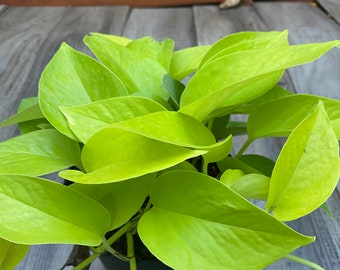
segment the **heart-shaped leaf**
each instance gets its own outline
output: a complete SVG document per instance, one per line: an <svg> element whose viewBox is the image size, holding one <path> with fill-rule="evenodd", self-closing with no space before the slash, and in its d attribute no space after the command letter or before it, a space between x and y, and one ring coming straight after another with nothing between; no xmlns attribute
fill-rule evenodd
<svg viewBox="0 0 340 270"><path fill-rule="evenodd" d="M96 133L84 146L82 154L82 160L87 173L72 170L60 172L60 176L66 179L79 183L92 184L107 183L125 180L161 170L171 167L187 159L201 155L207 152L206 150L192 150L185 147L167 143L149 138L129 131L114 127L107 127Z"/></svg>
<svg viewBox="0 0 340 270"><path fill-rule="evenodd" d="M173 171L161 175L155 182L152 188L150 197L154 207L143 216L138 225L138 232L143 242L154 255L173 269L261 269L297 248L312 242L313 238L304 236L291 229L267 213L252 204L215 179L203 174L187 171Z"/></svg>
<svg viewBox="0 0 340 270"><path fill-rule="evenodd" d="M59 106L71 107L90 103L94 101L105 99L113 97L127 95L127 90L119 78L95 60L84 54L76 51L66 44L63 43L43 72L39 82L39 92L38 94L40 106L43 113L52 125L62 133L74 139L77 139L69 127L67 121L64 116L59 110Z"/></svg>
<svg viewBox="0 0 340 270"><path fill-rule="evenodd" d="M103 100L80 106L72 107L59 107L67 119L71 129L74 133L82 142L86 143L89 138L99 130L114 123L151 113L165 110L165 108L153 100L141 97L131 96L127 96L123 97L119 97Z"/></svg>
<svg viewBox="0 0 340 270"><path fill-rule="evenodd" d="M80 157L80 147L78 143L61 134L54 129L48 129L31 132L21 136L15 137L0 143L0 173L5 174L3 173L23 174L33 176L43 175L63 169L73 165L82 168Z"/></svg>
<svg viewBox="0 0 340 270"><path fill-rule="evenodd" d="M26 176L14 175L0 175L0 203L1 207L0 216L0 237L12 242L23 244L42 244L53 243L76 244L92 246L98 246L101 242L110 225L110 216L106 209L100 204L94 200L70 188L57 183L43 179Z"/></svg>
<svg viewBox="0 0 340 270"><path fill-rule="evenodd" d="M282 220L291 220L296 219L308 214L323 204L331 194L337 185L340 173L339 150L338 142L321 101L315 111L295 128L288 138L278 158L275 166L272 175L266 209L273 212L276 217Z"/></svg>

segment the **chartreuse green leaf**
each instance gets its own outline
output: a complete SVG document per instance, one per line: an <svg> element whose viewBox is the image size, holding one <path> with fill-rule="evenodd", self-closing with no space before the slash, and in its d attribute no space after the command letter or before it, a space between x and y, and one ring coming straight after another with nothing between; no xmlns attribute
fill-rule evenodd
<svg viewBox="0 0 340 270"><path fill-rule="evenodd" d="M187 114L203 122L211 118L222 116L229 114L236 110L240 105L248 102L262 95L274 87L281 77L284 72L273 72L271 73L262 75L240 82L234 84L220 90L217 90L185 106L180 108L180 112ZM183 96L185 89L182 95Z"/></svg>
<svg viewBox="0 0 340 270"><path fill-rule="evenodd" d="M323 102L325 109L330 120L330 122L339 140L340 138L340 101L338 100L306 94L298 94L289 96L274 100L257 107L250 115L248 119L248 124L247 126L249 138L252 140L263 137L274 136L288 136L291 132L300 122L314 111L320 100Z"/></svg>
<svg viewBox="0 0 340 270"><path fill-rule="evenodd" d="M99 130L111 124L158 111L162 111L167 110L162 106L153 100L141 97L131 96L125 96L123 97L119 97L107 99L80 106L70 107L59 107L65 116L71 129L78 138L84 143L95 133Z"/></svg>
<svg viewBox="0 0 340 270"><path fill-rule="evenodd" d="M207 127L195 119L187 115L178 112L170 111L161 111L149 114L138 117L128 119L128 120L117 123L114 126L152 139L180 146L190 147L196 149L209 148L215 146L216 141L213 135Z"/></svg>
<svg viewBox="0 0 340 270"><path fill-rule="evenodd" d="M146 37L134 40L130 42L125 46L120 45L103 36L95 34L84 38L85 43L102 63L122 80L130 93L142 92L151 98L157 96L167 100L168 96L165 92L160 90L160 87L162 83L163 77L169 70L170 62L174 44L172 40L168 39L160 43L154 40L150 37Z"/></svg>
<svg viewBox="0 0 340 270"><path fill-rule="evenodd" d="M95 185L88 185L76 183L72 184L70 187L94 199L103 205L108 210L111 215L111 223L109 230L115 229L123 225L134 215L135 215L142 205L150 192L150 187L155 178L155 174L148 174L143 176L115 183Z"/></svg>
<svg viewBox="0 0 340 270"><path fill-rule="evenodd" d="M151 190L151 200L154 207L142 217L138 225L138 233L143 242L156 257L174 269L261 269L299 247L313 242L314 238L299 234L272 216L249 202L215 179L203 174L187 171L175 171L161 175L154 183Z"/></svg>
<svg viewBox="0 0 340 270"><path fill-rule="evenodd" d="M201 46L191 47L179 50L174 52L173 55L171 62L170 70L170 74L173 78L177 80L181 80L193 72L198 68L199 64L204 56L211 47L210 45L204 45L206 46Z"/></svg>
<svg viewBox="0 0 340 270"><path fill-rule="evenodd" d="M91 35L94 35L102 37L107 39L119 45L123 46L127 46L132 40L126 37L114 35L109 34L105 34L94 32L92 32Z"/></svg>
<svg viewBox="0 0 340 270"><path fill-rule="evenodd" d="M22 174L34 176L42 175L57 171L74 165L80 168L82 167L80 159L80 147L78 143L61 134L53 128L48 130L41 130L32 132L21 136L15 137L0 143L0 174L5 174L9 173L18 174Z"/></svg>
<svg viewBox="0 0 340 270"><path fill-rule="evenodd" d="M94 184L115 182L137 177L171 167L187 159L201 155L208 151L202 150L193 150L180 146L152 139L129 131L114 127L108 127L101 130L91 137L84 147L82 154L82 161L84 165L86 173L74 170L62 171L59 175L64 178L75 182L89 184Z"/></svg>
<svg viewBox="0 0 340 270"><path fill-rule="evenodd" d="M260 174L245 174L241 171L236 169L237 170L228 170L223 173L221 177L221 182L226 184L228 187L244 197L248 199L262 200L266 200L268 195L269 188L270 182L270 178L264 175Z"/></svg>
<svg viewBox="0 0 340 270"><path fill-rule="evenodd" d="M18 110L18 112L7 119L0 123L0 127L2 127L27 121L39 119L44 118L44 116L41 111L38 102L37 98L30 98L28 99L24 99L21 101L21 105Z"/></svg>
<svg viewBox="0 0 340 270"><path fill-rule="evenodd" d="M227 156L228 155L229 155L232 149L232 137L231 135L222 141L218 142L215 144L211 146L199 148L208 150L208 153L204 154L203 157L206 161L211 162L216 162L221 160Z"/></svg>
<svg viewBox="0 0 340 270"><path fill-rule="evenodd" d="M258 107L268 102L281 98L289 96L292 96L293 94L292 92L278 85L275 85L274 87L264 94L258 98L248 103L244 104L236 109L234 113L250 114L254 112Z"/></svg>
<svg viewBox="0 0 340 270"><path fill-rule="evenodd" d="M287 30L280 32L275 31L265 32L241 32L232 34L225 37L217 41L210 49L205 55L200 64L199 69L208 63L213 61L228 54L229 54L241 51L252 50L266 48L275 47L284 45L288 45L288 31Z"/></svg>
<svg viewBox="0 0 340 270"><path fill-rule="evenodd" d="M1 238L0 239L0 269L5 270L10 270L14 269L25 256L29 250L29 246L27 245L22 245L13 243Z"/></svg>
<svg viewBox="0 0 340 270"><path fill-rule="evenodd" d="M314 112L297 126L290 135L279 156L273 171L266 208L268 211L272 211L275 216L282 220L293 220L308 214L323 204L332 193L338 182L340 173L339 150L338 142L327 115L327 114L321 101Z"/></svg>
<svg viewBox="0 0 340 270"><path fill-rule="evenodd" d="M33 177L16 175L2 175L0 177L0 202L1 206L0 219L0 237L12 242L20 244L41 244L54 243L75 244L93 246L98 246L101 242L110 225L110 216L108 212L101 204L90 198L70 188L55 182Z"/></svg>
<svg viewBox="0 0 340 270"><path fill-rule="evenodd" d="M291 67L307 63L315 60L334 47L340 44L339 40L321 43L308 44L289 46L284 45L267 48L259 48L259 49L243 51L220 57L206 65L195 74L189 81L187 86L182 95L181 102L181 107L185 106L216 91L227 88L229 86L258 76L276 72L279 74L284 70ZM248 69L250 65L252 68Z"/></svg>
<svg viewBox="0 0 340 270"><path fill-rule="evenodd" d="M49 63L42 74L39 83L39 92L38 94L40 106L43 113L52 125L62 133L74 139L77 139L69 127L66 119L59 109L59 105L67 107L81 105L108 98L127 95L127 89L118 77L92 58L82 53L76 51L63 42L60 48Z"/></svg>
<svg viewBox="0 0 340 270"><path fill-rule="evenodd" d="M181 97L181 111L194 117L200 120L204 120L213 116L219 115L219 110L225 113L226 108L232 111L233 107L249 102L259 97L274 87L281 77L285 69L310 62L316 59L340 43L339 41L334 41L322 43L275 47L246 51L227 55L209 63L197 72L189 81ZM212 105L206 106L210 103Z"/></svg>

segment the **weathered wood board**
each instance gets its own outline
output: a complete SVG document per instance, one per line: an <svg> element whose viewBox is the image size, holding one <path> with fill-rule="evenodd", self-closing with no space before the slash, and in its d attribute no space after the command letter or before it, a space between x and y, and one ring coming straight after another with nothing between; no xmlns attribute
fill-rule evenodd
<svg viewBox="0 0 340 270"><path fill-rule="evenodd" d="M82 42L83 36L91 32L99 32L126 36L132 38L150 35L159 40L170 37L176 41L176 50L195 45L211 44L223 36L240 31L263 31L288 29L290 33L290 41L294 44L340 39L340 26L331 18L317 7L304 3L259 2L251 6L242 6L227 10L220 10L217 5L201 5L185 7L157 8L130 8L126 6L98 7L80 7L76 8L62 7L0 7L0 121L14 113L21 98L37 95L38 81L42 70L63 41L84 52L89 52ZM314 261L328 269L340 269L340 213L339 208L340 194L338 189L328 204L334 215L330 220L325 212L319 210L311 215L291 224L295 228L305 234L318 236L315 243L296 252L300 256ZM290 89L299 93L308 93L324 95L340 99L340 50L335 49L317 62L289 70L282 79L281 84ZM32 246L29 256L15 269L21 270L38 269L58 270L63 264L72 247L67 245ZM264 153L275 160L283 141L274 139L261 140L250 147L250 151ZM306 270L309 268L284 260L267 268L271 270L278 269ZM18 133L16 127L8 127L0 131L0 142ZM107 269L98 261L91 266L91 270L102 270ZM334 7L338 7L337 0L320 0L318 1L332 3Z"/></svg>
<svg viewBox="0 0 340 270"><path fill-rule="evenodd" d="M340 2L337 0L317 0L317 1L325 10L329 15L330 16L336 21L340 24Z"/></svg>

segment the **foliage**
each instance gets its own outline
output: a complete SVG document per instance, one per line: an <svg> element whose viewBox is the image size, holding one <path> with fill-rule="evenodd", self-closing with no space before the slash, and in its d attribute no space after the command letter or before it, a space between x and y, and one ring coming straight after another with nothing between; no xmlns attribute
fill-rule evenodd
<svg viewBox="0 0 340 270"><path fill-rule="evenodd" d="M0 143L0 267L7 269L18 263L28 250L28 245L55 243L65 243L89 246L95 252L75 269L81 269L106 250L119 257L130 261L130 269L136 269L132 235L137 233L147 248L160 260L174 269L262 269L284 256L317 268L315 264L288 254L296 249L313 242L315 237L301 235L283 222L300 218L323 206L337 185L340 172L338 140L340 136L340 101L312 95L294 94L278 85L285 69L315 60L340 43L336 41L291 46L287 41L287 31L279 32L241 32L223 38L212 45L188 48L173 52L174 42L169 39L158 42L149 37L132 40L123 37L94 33L85 37L84 41L98 59L93 59L63 43L41 75L38 96L22 100L17 114L2 122L1 126L18 124L23 134ZM249 155L243 153L258 138L271 137L288 137L276 161L271 160L260 153ZM127 236L128 254L121 254L112 248L112 244L123 234ZM237 154L233 154L233 137L246 134L248 139ZM48 179L44 175L56 172L72 184L66 186ZM233 121L233 114L244 114L246 120L238 122ZM256 206L257 199L265 202L265 209Z"/></svg>

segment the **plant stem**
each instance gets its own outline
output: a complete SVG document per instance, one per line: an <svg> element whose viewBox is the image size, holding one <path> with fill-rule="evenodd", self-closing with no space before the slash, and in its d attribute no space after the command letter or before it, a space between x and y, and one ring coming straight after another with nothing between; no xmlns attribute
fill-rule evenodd
<svg viewBox="0 0 340 270"><path fill-rule="evenodd" d="M87 258L79 264L72 269L74 270L81 270L83 269L90 264L97 258L102 254L100 253L94 253L92 254Z"/></svg>
<svg viewBox="0 0 340 270"><path fill-rule="evenodd" d="M116 232L105 242L109 245L111 245L127 232L130 230L133 224L130 222L128 222Z"/></svg>
<svg viewBox="0 0 340 270"><path fill-rule="evenodd" d="M235 158L238 159L244 152L252 142L252 140L248 138L239 151L236 155Z"/></svg>
<svg viewBox="0 0 340 270"><path fill-rule="evenodd" d="M286 259L302 264L307 266L313 269L318 270L325 270L324 268L315 263L304 259L290 254L289 254L285 256Z"/></svg>
<svg viewBox="0 0 340 270"><path fill-rule="evenodd" d="M130 260L129 259L130 270L137 270L136 258L135 256L134 249L134 245L133 234L132 232L128 232L126 235L127 239L127 256Z"/></svg>

